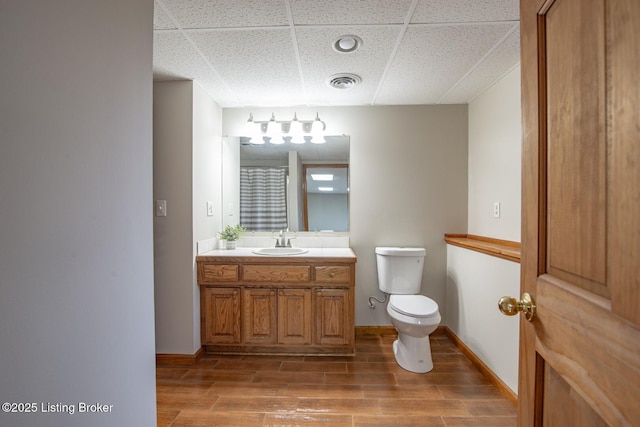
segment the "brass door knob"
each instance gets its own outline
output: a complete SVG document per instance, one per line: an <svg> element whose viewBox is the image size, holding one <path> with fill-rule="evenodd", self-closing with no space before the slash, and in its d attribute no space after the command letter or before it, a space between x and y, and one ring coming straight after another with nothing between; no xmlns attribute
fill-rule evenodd
<svg viewBox="0 0 640 427"><path fill-rule="evenodd" d="M536 307L534 299L530 294L525 292L522 296L522 300L517 300L516 298L505 296L500 299L498 305L499 310L504 314L510 316L516 315L519 312L523 312L526 320L531 321L535 316L535 311Z"/></svg>

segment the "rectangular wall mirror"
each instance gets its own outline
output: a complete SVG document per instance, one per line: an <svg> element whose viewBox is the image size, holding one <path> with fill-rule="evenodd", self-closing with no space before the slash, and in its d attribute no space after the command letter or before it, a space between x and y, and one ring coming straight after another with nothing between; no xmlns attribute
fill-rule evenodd
<svg viewBox="0 0 640 427"><path fill-rule="evenodd" d="M287 229L298 232L308 231L345 232L349 230L349 136L325 136L326 144L307 143L303 144L251 144L246 137L226 137L223 141L223 225L243 225L248 231L271 232Z"/></svg>

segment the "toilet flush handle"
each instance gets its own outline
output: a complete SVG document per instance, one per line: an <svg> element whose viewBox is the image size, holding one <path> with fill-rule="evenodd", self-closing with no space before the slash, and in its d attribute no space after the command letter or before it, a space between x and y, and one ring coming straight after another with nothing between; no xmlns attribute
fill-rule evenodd
<svg viewBox="0 0 640 427"><path fill-rule="evenodd" d="M500 299L498 303L498 307L501 312L507 316L511 316L515 315L519 312L523 312L527 321L531 321L535 316L536 305L534 299L529 293L524 292L520 301L513 297L505 296Z"/></svg>

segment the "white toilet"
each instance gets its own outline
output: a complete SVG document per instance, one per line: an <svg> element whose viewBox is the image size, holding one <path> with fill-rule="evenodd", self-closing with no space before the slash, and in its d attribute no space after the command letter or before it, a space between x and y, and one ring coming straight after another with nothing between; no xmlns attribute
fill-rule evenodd
<svg viewBox="0 0 640 427"><path fill-rule="evenodd" d="M396 360L401 367L412 372L421 373L430 372L433 368L429 336L437 327L440 323L441 319L437 303L428 297L418 294L420 291L424 260L426 250L422 248L385 247L376 247L376 253L379 289L390 296L387 308L392 323L398 332L398 339L393 343L393 347Z"/></svg>

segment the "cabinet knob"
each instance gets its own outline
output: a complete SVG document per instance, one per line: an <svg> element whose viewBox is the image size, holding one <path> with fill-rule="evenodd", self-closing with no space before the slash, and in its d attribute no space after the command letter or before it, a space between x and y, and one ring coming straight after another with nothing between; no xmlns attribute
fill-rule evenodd
<svg viewBox="0 0 640 427"><path fill-rule="evenodd" d="M329 275L330 278L334 278L335 277L335 273L334 272L330 272Z"/></svg>

